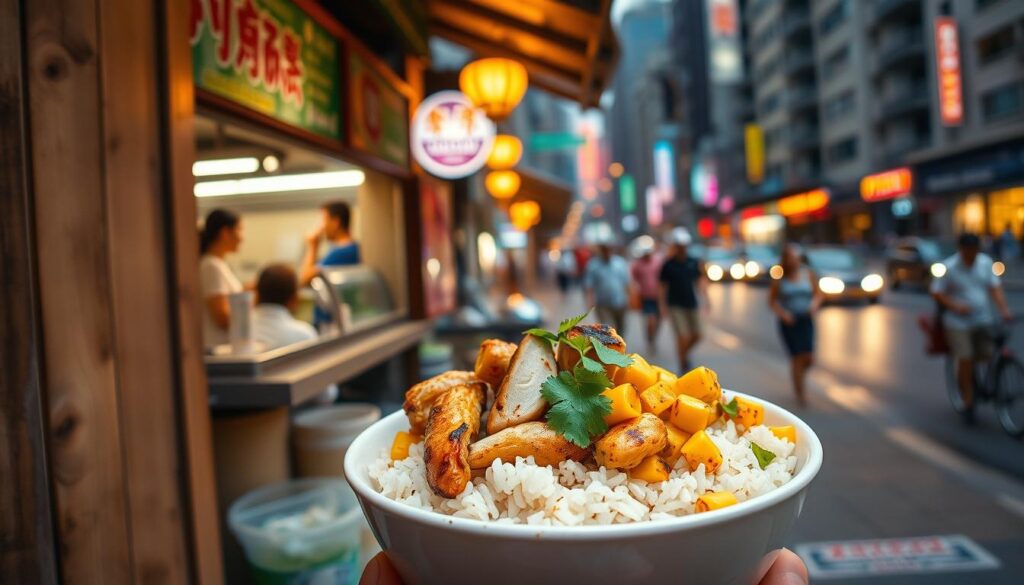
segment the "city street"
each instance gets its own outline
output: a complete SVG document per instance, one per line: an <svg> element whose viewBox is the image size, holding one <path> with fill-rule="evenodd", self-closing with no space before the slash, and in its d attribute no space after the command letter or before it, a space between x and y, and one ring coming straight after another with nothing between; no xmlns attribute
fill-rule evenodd
<svg viewBox="0 0 1024 585"><path fill-rule="evenodd" d="M961 573L908 575L838 580L843 583L1019 583L1024 564L1024 444L1005 436L988 407L981 409L976 427L965 428L947 404L941 360L923 355L923 340L915 321L917 315L931 310L931 299L922 292L888 292L880 304L823 307L817 322L817 365L809 377L809 408L798 412L818 433L825 448L825 462L788 546L817 542L952 535L966 535L997 558L1000 569ZM767 288L736 283L711 285L713 309L705 328L706 336L692 360L716 370L724 387L747 391L795 410L784 353L766 304ZM645 351L639 314L629 315L626 336L629 346L667 367L677 367L671 334L665 322L653 351ZM541 298L546 307L560 307L551 320L582 306L581 294L574 292L560 305L546 295ZM1024 313L1024 294L1010 293L1011 306L1017 314ZM1021 351L1024 335L1018 329L1014 349Z"/></svg>

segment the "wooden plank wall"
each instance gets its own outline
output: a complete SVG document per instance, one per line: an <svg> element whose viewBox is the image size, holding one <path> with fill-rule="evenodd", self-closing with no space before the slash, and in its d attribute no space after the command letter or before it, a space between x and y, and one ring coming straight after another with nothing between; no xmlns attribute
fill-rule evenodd
<svg viewBox="0 0 1024 585"><path fill-rule="evenodd" d="M50 500L45 460L43 404L40 385L39 333L37 325L33 265L33 235L29 223L30 205L27 164L22 41L20 6L18 0L0 0L0 103L0 261L0 419L0 581L49 585L56 583L56 566L53 548Z"/></svg>
<svg viewBox="0 0 1024 585"><path fill-rule="evenodd" d="M175 249L178 239L196 240L191 215L186 230L178 220L193 200L181 170L191 156L191 127L175 127L183 107L173 75L186 68L181 51L167 49L176 42L187 48L185 0L34 0L25 6L34 213L52 485L61 577L67 583L218 583L221 577L209 437L205 382L194 348L199 348L194 300L178 296L195 289L195 248ZM181 268L191 260L192 273Z"/></svg>

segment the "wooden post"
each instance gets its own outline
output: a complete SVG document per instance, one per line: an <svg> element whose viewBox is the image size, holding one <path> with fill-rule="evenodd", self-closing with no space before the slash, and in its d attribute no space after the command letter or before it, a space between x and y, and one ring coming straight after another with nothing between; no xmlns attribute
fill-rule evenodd
<svg viewBox="0 0 1024 585"><path fill-rule="evenodd" d="M194 211L188 167L192 157L192 86L188 52L187 3L182 0L39 0L24 3L33 202L40 320L43 337L43 374L57 549L63 581L95 583L219 583L222 578L205 381L199 354Z"/></svg>

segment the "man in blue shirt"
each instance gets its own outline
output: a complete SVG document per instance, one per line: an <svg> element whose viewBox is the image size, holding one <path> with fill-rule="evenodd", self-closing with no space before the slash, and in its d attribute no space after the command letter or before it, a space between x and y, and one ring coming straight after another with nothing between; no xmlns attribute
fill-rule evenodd
<svg viewBox="0 0 1024 585"><path fill-rule="evenodd" d="M323 215L322 225L307 236L307 249L302 263L301 278L302 285L308 285L318 272L320 267L354 265L360 263L360 250L357 242L352 239L350 232L351 209L347 203L340 201L325 203L321 208ZM331 245L326 254L317 262L321 237Z"/></svg>

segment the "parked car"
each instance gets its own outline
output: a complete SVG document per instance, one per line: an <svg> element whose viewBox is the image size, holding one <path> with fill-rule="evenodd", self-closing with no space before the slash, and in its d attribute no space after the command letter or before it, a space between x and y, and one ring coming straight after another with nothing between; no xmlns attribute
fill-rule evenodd
<svg viewBox="0 0 1024 585"><path fill-rule="evenodd" d="M807 263L817 276L819 288L827 301L846 299L865 299L872 304L879 302L884 286L884 279L880 274L870 271L862 257L845 248L834 246L818 246L807 249L805 254Z"/></svg>
<svg viewBox="0 0 1024 585"><path fill-rule="evenodd" d="M763 245L746 245L741 259L744 270L744 280L752 282L767 282L776 276L781 277L781 267L777 268L780 258L778 251L774 247Z"/></svg>
<svg viewBox="0 0 1024 585"><path fill-rule="evenodd" d="M891 286L894 290L906 283L927 287L933 278L939 277L946 272L942 262L953 254L955 250L953 246L936 240L914 237L906 237L896 241L886 250L886 272Z"/></svg>
<svg viewBox="0 0 1024 585"><path fill-rule="evenodd" d="M709 280L715 282L733 280L741 280L745 277L744 267L737 252L731 249L720 246L707 246L704 251L703 260L706 273Z"/></svg>

